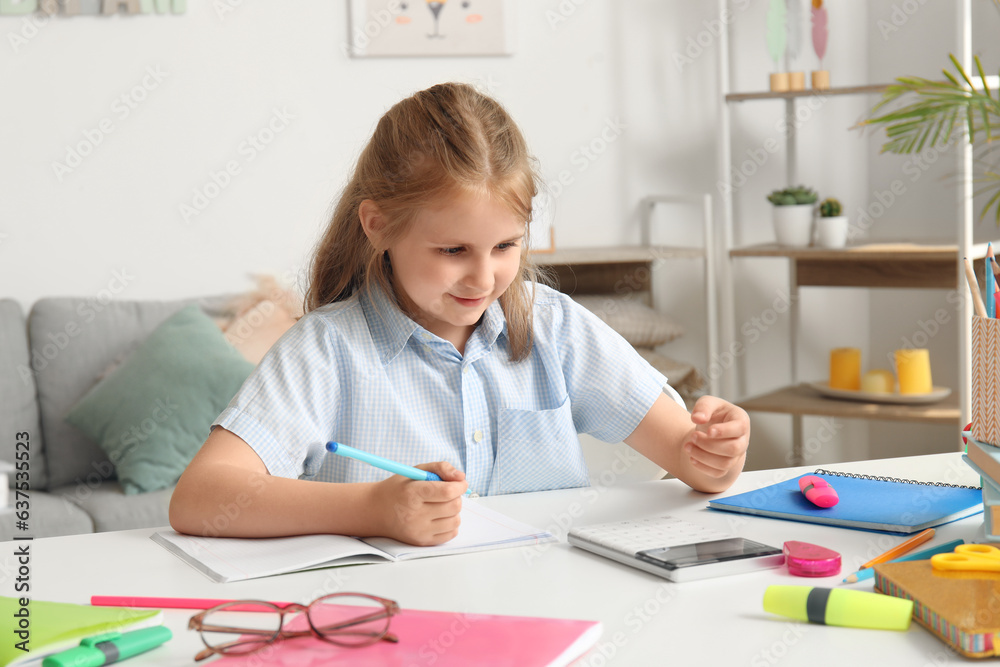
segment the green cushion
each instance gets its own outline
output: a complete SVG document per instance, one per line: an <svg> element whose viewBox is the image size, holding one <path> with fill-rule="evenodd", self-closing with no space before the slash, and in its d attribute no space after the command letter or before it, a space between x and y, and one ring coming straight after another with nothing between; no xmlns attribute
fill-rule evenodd
<svg viewBox="0 0 1000 667"><path fill-rule="evenodd" d="M97 443L108 454L126 494L147 492L172 486L208 436L211 424L227 405L254 367L226 339L215 323L195 305L190 305L166 320L115 370L86 393L70 410L66 420Z"/></svg>

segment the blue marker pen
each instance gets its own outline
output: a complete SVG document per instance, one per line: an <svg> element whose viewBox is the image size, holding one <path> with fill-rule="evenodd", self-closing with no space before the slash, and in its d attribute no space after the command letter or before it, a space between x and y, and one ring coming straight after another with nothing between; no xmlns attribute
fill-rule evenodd
<svg viewBox="0 0 1000 667"><path fill-rule="evenodd" d="M326 444L326 449L330 452L364 462L380 469L418 481L442 481L440 477L435 473L398 463L380 456L332 441ZM474 497L469 488L464 495Z"/></svg>

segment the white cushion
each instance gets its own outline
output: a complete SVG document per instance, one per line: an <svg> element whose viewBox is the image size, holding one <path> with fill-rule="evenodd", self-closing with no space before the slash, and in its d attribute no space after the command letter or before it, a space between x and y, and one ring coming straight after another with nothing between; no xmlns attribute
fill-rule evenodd
<svg viewBox="0 0 1000 667"><path fill-rule="evenodd" d="M630 296L602 295L573 295L573 299L592 312L622 336L631 344L638 347L654 347L670 341L682 335L684 331L682 326L670 317L660 313Z"/></svg>

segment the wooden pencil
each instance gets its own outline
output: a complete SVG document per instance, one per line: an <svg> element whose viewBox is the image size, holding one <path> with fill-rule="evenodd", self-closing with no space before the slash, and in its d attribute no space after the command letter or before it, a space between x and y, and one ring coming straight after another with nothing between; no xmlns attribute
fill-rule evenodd
<svg viewBox="0 0 1000 667"><path fill-rule="evenodd" d="M932 539L935 534L935 528L928 528L913 536L896 546L870 560L862 565L861 569L869 568L876 564L880 564L899 557L921 544Z"/></svg>
<svg viewBox="0 0 1000 667"><path fill-rule="evenodd" d="M963 259L968 283L972 294L974 306L977 315L983 318L987 317L985 305L982 295L980 293L978 284L971 261L967 257Z"/></svg>

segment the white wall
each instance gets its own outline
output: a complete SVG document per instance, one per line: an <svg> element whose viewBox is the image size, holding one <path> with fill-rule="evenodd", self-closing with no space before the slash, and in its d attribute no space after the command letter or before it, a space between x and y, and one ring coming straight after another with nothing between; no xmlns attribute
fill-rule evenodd
<svg viewBox="0 0 1000 667"><path fill-rule="evenodd" d="M6 294L28 304L43 295L93 295L120 284L115 271L129 277L118 298L164 298L245 289L249 272L299 273L356 156L380 115L399 98L436 82L454 79L478 84L499 98L520 122L547 178L569 169L573 181L558 198L558 244L569 246L620 242L627 233L618 223L627 211L620 166L623 143L613 141L598 159L584 163L578 150L616 123L622 111L617 81L614 29L616 19L609 3L591 2L559 8L559 2L513 1L517 17L516 53L509 57L467 58L351 59L342 53L348 30L345 3L316 0L281 4L245 1L220 17L215 8L229 3L189 2L187 14L170 16L56 17L15 50L8 36L23 31L23 18L0 16L0 78L4 83L7 112L0 133L3 157L0 161L0 280ZM232 160L241 170L203 212L186 222L179 211ZM52 166L105 120L112 129L72 173L55 174ZM251 161L247 137L265 131L277 112L285 126ZM118 99L144 83L134 96L145 98L132 110Z"/></svg>
<svg viewBox="0 0 1000 667"><path fill-rule="evenodd" d="M513 0L517 29L514 54L508 57L352 59L343 54L348 29L345 3L307 0L291 3L189 2L184 15L152 17L58 17L32 33L21 18L0 16L0 70L7 110L0 137L0 286L26 306L41 296L108 294L124 299L170 298L247 289L250 273L267 272L298 279L353 161L381 113L399 98L439 80L475 82L501 100L520 123L549 181L566 172L570 181L556 199L556 243L564 248L638 241L637 201L647 194L716 192L718 132L718 4L677 0ZM836 85L861 84L942 64L955 32L944 21L948 10L925 5L902 31L881 42L876 20L894 7L891 1L830 3L830 44L826 64ZM870 98L827 98L801 118L799 133L800 180L844 201L849 211L865 205L894 171L866 138L848 128L868 110ZM774 310L787 290L787 264L781 260L740 260L732 266L738 287L736 325L747 351L736 360L740 396L775 388L788 381L788 316ZM877 356L914 327L885 325L886 298L858 290L809 290L804 299L799 372L801 379L823 379L830 347L856 345ZM689 261L663 267L656 302L687 325L688 335L663 349L667 354L700 362L706 355L700 263ZM731 62L734 91L764 90L771 67L764 43L765 1L733 0ZM785 184L785 160L779 151L754 172L736 193L737 245L772 241L767 192ZM771 137L783 142L781 101L744 103L733 108L733 158L744 158ZM755 414L750 467L783 465L790 440L789 418ZM843 421L835 438L818 448L810 463L867 455L867 425ZM659 240L696 243L700 233L697 210L662 210L656 219ZM200 214L186 222L179 211L232 160L240 170ZM71 173L55 174L53 165L101 126L113 127ZM268 128L275 116L280 132L251 161L244 141ZM871 236L910 229L907 219L871 229ZM807 35L801 65L816 67ZM604 149L591 160L580 150L591 144ZM925 301L918 300L909 322L918 323ZM122 95L138 99L125 116ZM824 425L807 419L809 438ZM31 35L15 48L10 36Z"/></svg>

